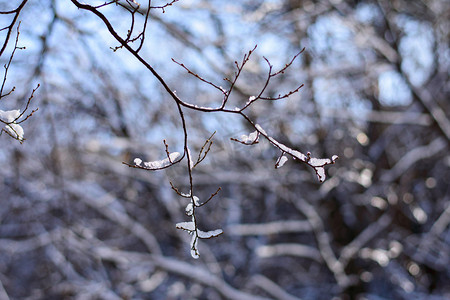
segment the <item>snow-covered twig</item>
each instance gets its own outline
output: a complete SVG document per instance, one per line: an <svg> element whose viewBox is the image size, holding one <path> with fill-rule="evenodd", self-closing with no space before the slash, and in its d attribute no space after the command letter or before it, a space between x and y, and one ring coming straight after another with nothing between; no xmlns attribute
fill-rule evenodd
<svg viewBox="0 0 450 300"><path fill-rule="evenodd" d="M33 98L36 91L40 86L39 83L36 88L32 91L30 96L27 100L25 107L21 113L20 109L6 111L0 110L0 123L5 124L4 128L0 130L0 133L5 132L13 138L17 140L21 143L24 141L24 132L23 127L19 124L25 121L35 113L39 109L32 110L28 115L21 119L28 110L30 103ZM25 47L19 47L18 44L20 32L20 21L17 27L17 33L15 41L14 47L7 64L4 65L5 71L1 87L0 88L0 100L5 97L11 95L15 90L15 86L8 92L4 94L3 93L9 69L14 56L17 49L25 49ZM8 40L6 40L4 46L7 44Z"/></svg>
<svg viewBox="0 0 450 300"><path fill-rule="evenodd" d="M337 155L333 155L331 159L327 158L317 158L311 157L310 151L305 154L297 150L295 150L279 142L275 139L266 133L266 131L258 124L254 125L258 132L284 153L290 156L295 160L301 161L312 167L315 171L319 181L322 182L326 179L324 166L334 164L339 157ZM278 159L281 161L281 158ZM277 163L279 165L278 160Z"/></svg>
<svg viewBox="0 0 450 300"><path fill-rule="evenodd" d="M235 141L245 145L253 145L259 143L259 132L257 131L251 132L248 136L244 134L238 139L234 138L229 138L233 141Z"/></svg>
<svg viewBox="0 0 450 300"><path fill-rule="evenodd" d="M201 205L199 199L196 195L192 197L192 201L188 203L185 209L186 215L191 217L191 222L180 222L176 224L176 228L186 231L191 235L191 240L190 244L191 252L191 256L196 259L199 258L200 255L198 247L198 239L207 239L221 235L224 231L222 229L218 229L206 232L199 229L198 226L196 217L195 212L196 207L199 207L205 204L218 193L219 189L217 192L212 195L209 199L202 204Z"/></svg>

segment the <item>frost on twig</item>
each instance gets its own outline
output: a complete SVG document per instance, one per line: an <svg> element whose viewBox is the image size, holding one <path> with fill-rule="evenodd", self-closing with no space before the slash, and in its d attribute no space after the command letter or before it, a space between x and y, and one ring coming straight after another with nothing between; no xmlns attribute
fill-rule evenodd
<svg viewBox="0 0 450 300"><path fill-rule="evenodd" d="M180 153L178 152L174 152L169 154L168 153L168 157L162 160L153 161L147 162L143 162L144 165L142 167L142 159L138 158L135 158L134 161L136 167L142 168L150 170L159 170L167 167L173 165L176 160L180 155Z"/></svg>
<svg viewBox="0 0 450 300"><path fill-rule="evenodd" d="M134 164L130 164L125 162L122 163L126 165L130 167L148 170L159 170L167 168L179 162L183 159L183 155L180 159L181 154L178 152L172 152L172 153L168 150L168 146L165 140L164 141L166 156L167 156L165 159L153 161L145 162L140 158L135 158L133 161Z"/></svg>
<svg viewBox="0 0 450 300"><path fill-rule="evenodd" d="M262 135L285 154L289 155L295 160L299 160L303 162L312 167L315 171L319 181L322 182L326 179L324 166L334 164L339 157L337 155L333 155L331 159L327 158L317 158L311 157L311 153L308 151L306 155L299 151L291 148L279 142L272 137L268 135L264 129L258 124L256 124L255 127L260 134ZM282 155L278 160L275 166L280 167L281 160L283 160L283 165L287 158L284 160Z"/></svg>

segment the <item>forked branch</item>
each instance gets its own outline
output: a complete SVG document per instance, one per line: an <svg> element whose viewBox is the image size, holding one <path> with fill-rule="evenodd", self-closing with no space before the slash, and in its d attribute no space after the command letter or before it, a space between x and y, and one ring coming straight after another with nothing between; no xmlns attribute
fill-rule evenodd
<svg viewBox="0 0 450 300"><path fill-rule="evenodd" d="M231 139L246 145L254 145L258 143L261 136L268 140L271 144L280 150L282 154L276 163L276 167L281 167L286 161L288 156L303 162L313 168L321 183L325 178L325 166L334 163L338 156L334 156L330 159L320 159L312 157L310 153L304 154L281 143L266 133L264 129L250 118L244 111L259 100L281 100L287 98L296 93L302 88L303 84L286 93L274 97L266 96L266 90L272 80L285 72L294 62L304 49L298 53L283 67L275 73L268 59L264 58L268 65L267 77L262 87L255 96L250 96L246 102L239 107L231 108L227 106L230 98L246 65L256 49L256 46L245 54L241 62L235 61L235 70L232 78L224 78L229 88L224 88L220 85L204 78L185 65L173 59L172 60L197 79L219 91L223 97L221 103L218 107L203 107L182 99L169 86L158 72L153 68L151 64L138 53L144 40L144 34L141 35L141 44L136 51L129 44L137 39L131 38L134 27L134 16L138 9L127 9L132 16L132 24L127 34L124 38L119 35L106 17L96 7L86 4L82 4L76 0L71 0L77 7L91 12L102 20L113 37L121 44L113 50L124 48L137 58L156 78L174 101L178 111L184 136L183 147L183 153L169 152L167 144L164 140L166 155L165 159L150 162L146 162L142 165L142 159L136 158L133 164L123 163L130 167L153 171L168 168L186 159L189 181L189 193L183 193L171 183L172 188L180 197L190 199L185 210L191 221L178 223L175 227L187 231L192 236L191 243L191 254L194 258L198 258L199 252L197 247L198 239L215 237L222 233L221 229L205 232L200 230L197 223L196 208L205 205L220 192L220 187L202 204L194 192L193 170L202 162L210 151L214 132L206 141L199 152L195 162L188 145L188 131L184 115L184 108L201 112L220 112L234 114L238 114L255 129L255 131L238 139ZM145 23L142 32L145 32L149 12L151 8L150 1L145 18ZM163 6L157 7L163 10L177 1L172 1ZM128 1L130 7L137 7Z"/></svg>

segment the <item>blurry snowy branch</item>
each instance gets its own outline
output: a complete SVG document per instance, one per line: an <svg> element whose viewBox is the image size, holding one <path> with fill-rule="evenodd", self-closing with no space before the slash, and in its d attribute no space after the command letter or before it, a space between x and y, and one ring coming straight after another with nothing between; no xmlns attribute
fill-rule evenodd
<svg viewBox="0 0 450 300"><path fill-rule="evenodd" d="M59 229L49 232L45 231L41 234L19 242L0 238L0 249L8 253L23 253L40 250L42 248L46 249L53 262L64 275L76 281L77 285L72 287L57 284L52 289L70 289L73 293L86 296L90 294L91 297L97 296L106 299L122 299L113 290L108 288L102 276L95 279L87 280L76 269L71 257L64 255L60 248L62 242L67 243L75 253L87 253L86 259L100 260L105 263L110 262L119 265L122 270L126 270L131 278L122 283L128 285L137 280L138 286L144 291L149 292L161 285L166 277L166 272L192 279L200 284L214 288L222 295L228 299L269 299L240 291L227 284L221 277L214 274L208 269L179 260L163 256L159 253L148 253L119 250L109 246L88 234L88 228L81 228L77 230ZM145 279L139 278L139 267L152 273L152 277Z"/></svg>
<svg viewBox="0 0 450 300"><path fill-rule="evenodd" d="M441 138L437 138L428 145L418 147L413 149L407 153L388 171L381 177L381 180L391 182L410 169L413 165L419 161L433 156L447 148L448 142Z"/></svg>
<svg viewBox="0 0 450 300"><path fill-rule="evenodd" d="M225 281L202 267L194 266L188 263L170 258L141 253L137 253L122 251L104 247L97 247L95 250L102 259L128 264L133 263L138 263L140 264L148 262L152 265L172 273L185 277L190 278L206 286L209 286L215 289L223 296L228 299L268 300L268 298L262 297L237 290L228 285Z"/></svg>

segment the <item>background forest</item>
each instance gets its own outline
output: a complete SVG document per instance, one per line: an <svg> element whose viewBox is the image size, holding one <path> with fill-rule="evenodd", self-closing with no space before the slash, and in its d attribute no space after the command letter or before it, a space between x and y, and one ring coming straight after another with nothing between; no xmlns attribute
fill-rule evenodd
<svg viewBox="0 0 450 300"><path fill-rule="evenodd" d="M450 299L450 190L449 51L450 2L439 0L313 0L231 1L209 0L149 1L86 1L104 15L124 41L151 65L170 87L170 94L151 71L111 35L101 18L75 0L0 1L2 85L0 99L0 166L0 299ZM240 143L233 140L256 129L237 113L200 111L205 107L219 107L225 95L221 89L232 89L227 102L228 109L240 108L264 91L244 112L279 143L317 158L339 157L336 163L325 167L327 177L322 184L309 164L289 157L282 168L274 168L284 153L262 135L254 146L250 137ZM222 235L198 241L199 259L191 258L189 234L174 225L190 220L185 210L190 200L180 194L192 190L207 205L195 208L196 224L205 231L222 228ZM167 151L183 153L187 136L192 158L208 152L203 161L191 170L186 155L180 163L155 172L133 167L135 158L153 162L166 158ZM193 106L183 108L183 120L173 94ZM267 81L270 64L278 74ZM24 113L18 120L12 111L19 109Z"/></svg>

